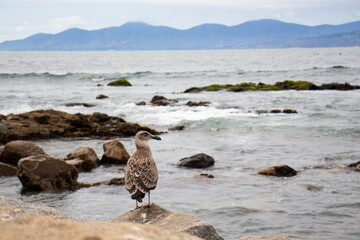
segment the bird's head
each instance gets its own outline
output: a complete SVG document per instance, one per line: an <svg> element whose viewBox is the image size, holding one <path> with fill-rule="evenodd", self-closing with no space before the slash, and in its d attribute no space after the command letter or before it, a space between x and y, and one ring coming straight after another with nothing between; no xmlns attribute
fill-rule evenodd
<svg viewBox="0 0 360 240"><path fill-rule="evenodd" d="M137 139L143 141L147 141L151 139L161 140L161 138L159 136L150 134L149 132L145 131L141 131L137 133L135 137L135 139Z"/></svg>

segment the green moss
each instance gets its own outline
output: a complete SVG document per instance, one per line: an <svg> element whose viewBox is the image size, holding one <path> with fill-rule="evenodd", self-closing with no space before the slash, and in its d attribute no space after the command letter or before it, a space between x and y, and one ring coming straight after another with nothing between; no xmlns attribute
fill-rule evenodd
<svg viewBox="0 0 360 240"><path fill-rule="evenodd" d="M211 85L201 88L201 90L210 91L218 91L223 89L227 89L230 85L224 85L215 84Z"/></svg>
<svg viewBox="0 0 360 240"><path fill-rule="evenodd" d="M282 89L280 90L310 90L317 86L313 84L313 83L305 81L299 81L287 80L282 82L278 82L274 85L276 86L280 88Z"/></svg>
<svg viewBox="0 0 360 240"><path fill-rule="evenodd" d="M111 82L106 85L110 86L133 86L124 78L120 79L119 79Z"/></svg>

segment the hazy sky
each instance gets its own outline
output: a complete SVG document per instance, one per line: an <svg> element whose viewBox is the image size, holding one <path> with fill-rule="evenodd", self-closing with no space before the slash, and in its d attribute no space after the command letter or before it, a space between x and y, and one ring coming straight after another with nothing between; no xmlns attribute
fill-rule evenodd
<svg viewBox="0 0 360 240"><path fill-rule="evenodd" d="M180 29L185 29L205 23L218 23L233 26L250 20L263 19L274 19L313 26L323 24L340 24L360 20L360 0L0 0L0 42L7 40L21 39L40 32L45 33L56 33L72 27L77 27L89 30L121 25L129 21L141 21L153 25L164 25Z"/></svg>

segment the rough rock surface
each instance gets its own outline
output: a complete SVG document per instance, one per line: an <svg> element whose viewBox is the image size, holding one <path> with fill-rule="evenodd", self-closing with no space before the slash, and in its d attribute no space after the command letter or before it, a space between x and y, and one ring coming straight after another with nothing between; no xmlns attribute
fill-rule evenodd
<svg viewBox="0 0 360 240"><path fill-rule="evenodd" d="M75 160L70 162L67 161L67 163L71 163L70 164L75 166L79 171L90 171L94 168L98 167L98 163L99 161L98 157L93 149L89 147L81 147L66 156L65 160Z"/></svg>
<svg viewBox="0 0 360 240"><path fill-rule="evenodd" d="M177 126L175 126L168 129L170 131L181 131L185 129L185 126L181 125Z"/></svg>
<svg viewBox="0 0 360 240"><path fill-rule="evenodd" d="M161 96L156 95L156 96L153 97L151 101L151 104L157 106L163 106L172 105L177 102L177 100L169 99L165 98L167 97Z"/></svg>
<svg viewBox="0 0 360 240"><path fill-rule="evenodd" d="M348 167L356 171L359 171L360 173L360 161L358 161L358 162L350 164L346 167Z"/></svg>
<svg viewBox="0 0 360 240"><path fill-rule="evenodd" d="M282 165L280 166L275 166L259 171L258 174L265 175L275 176L280 177L291 177L296 175L297 173L297 171L290 167L286 165Z"/></svg>
<svg viewBox="0 0 360 240"><path fill-rule="evenodd" d="M208 106L212 103L209 101L204 101L198 102L188 101L185 105L192 107L197 106Z"/></svg>
<svg viewBox="0 0 360 240"><path fill-rule="evenodd" d="M198 154L196 154L189 157L184 158L180 159L177 165L182 167L197 168L205 168L214 165L215 160L214 159L214 158L206 154L202 153Z"/></svg>
<svg viewBox="0 0 360 240"><path fill-rule="evenodd" d="M185 232L203 239L210 240L224 240L216 231L214 227L207 223L195 217L190 215L182 214L170 211L158 205L153 203L151 207L142 207L133 211L129 212L114 219L111 221L117 223L132 222L139 223L147 225L147 224L160 226L169 230L173 232Z"/></svg>
<svg viewBox="0 0 360 240"><path fill-rule="evenodd" d="M185 233L175 233L157 226L136 224L137 223L121 223L91 222L81 222L70 220L65 220L53 219L49 217L40 216L34 217L24 216L0 223L1 240L13 240L15 235L17 240L26 240L30 239L43 240L62 240L66 239L87 240L136 240L140 239L147 240L199 240L197 238Z"/></svg>
<svg viewBox="0 0 360 240"><path fill-rule="evenodd" d="M49 216L55 219L69 219L76 220L80 221L80 219L74 217L68 214L58 211L53 208L48 207L40 205L31 204L10 198L0 196L0 223L3 221L12 219L13 218L21 216Z"/></svg>
<svg viewBox="0 0 360 240"><path fill-rule="evenodd" d="M298 238L294 238L283 236L270 235L266 235L264 236L247 236L239 238L238 240L301 240Z"/></svg>
<svg viewBox="0 0 360 240"><path fill-rule="evenodd" d="M96 99L103 99L110 98L108 96L103 94L100 94L96 96Z"/></svg>
<svg viewBox="0 0 360 240"><path fill-rule="evenodd" d="M101 163L104 164L126 164L130 156L126 150L122 143L117 140L108 140L110 141L106 141L103 145L104 153L101 159Z"/></svg>
<svg viewBox="0 0 360 240"><path fill-rule="evenodd" d="M41 110L18 114L11 114L2 117L2 123L8 130L7 136L0 135L0 142L6 142L14 140L26 140L47 139L65 137L78 137L101 136L119 136L123 137L130 136L134 136L139 131L144 130L157 135L161 133L145 126L141 126L136 123L128 123L123 119L119 117L108 116L107 114L99 113L94 113L90 115L80 114L82 113L70 114L65 112L49 109L51 110Z"/></svg>
<svg viewBox="0 0 360 240"><path fill-rule="evenodd" d="M65 161L57 159L47 155L39 155L35 156L31 156L26 158L22 158L18 163L18 177L22 184L24 189L36 191L45 190L51 190L72 189L76 187L78 174L77 170L72 166L66 163Z"/></svg>
<svg viewBox="0 0 360 240"><path fill-rule="evenodd" d="M0 162L8 163L9 164L14 165L16 166L19 160L26 157L31 156L42 154L46 154L43 149L36 144L32 142L26 141L22 141L18 140L20 141L13 141L6 144L3 150L0 154Z"/></svg>
<svg viewBox="0 0 360 240"><path fill-rule="evenodd" d="M4 144L8 142L8 138L9 132L6 126L2 123L1 122L2 117L1 119L0 117L0 144ZM4 117L5 119L5 116Z"/></svg>
<svg viewBox="0 0 360 240"><path fill-rule="evenodd" d="M0 177L3 176L16 176L17 174L17 168L11 165L0 162Z"/></svg>

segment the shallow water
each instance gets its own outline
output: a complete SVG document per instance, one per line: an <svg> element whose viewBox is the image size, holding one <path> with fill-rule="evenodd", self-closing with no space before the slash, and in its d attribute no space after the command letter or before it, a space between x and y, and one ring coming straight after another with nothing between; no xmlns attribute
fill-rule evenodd
<svg viewBox="0 0 360 240"><path fill-rule="evenodd" d="M51 108L72 113L102 112L162 130L178 125L186 125L185 131L170 132L161 136L162 140L150 142L160 175L157 189L152 192L153 201L172 210L196 216L212 224L225 239L236 239L245 235L258 235L273 234L293 236L305 239L358 239L360 216L360 174L337 167L359 161L360 150L360 91L294 91L233 93L229 92L204 92L197 94L180 93L190 87L207 85L215 83L228 84L251 82L273 83L287 79L311 81L316 84L339 82L360 85L360 48L332 48L325 49L238 50L220 51L165 51L133 52L0 52L0 114L19 113L34 110ZM0 194L28 202L46 205L87 220L100 220L109 221L133 208L135 204L122 186L102 186L70 192L21 193L21 184L16 177L0 179ZM100 158L103 152L102 145L106 139L84 139L45 140L37 142L48 153L61 158L82 145L92 147ZM215 158L215 166L203 170L183 169L175 166L179 159L201 152L207 153ZM78 181L91 182L106 180L124 175L119 166L105 167L101 166L90 173L81 173ZM303 171L293 178L275 178L256 175L258 170L280 164L285 164ZM144 100L148 103L155 94L179 100L179 106L167 107L136 106L135 103ZM134 87L116 87L96 86L125 76ZM299 114L256 114L255 110L284 109L296 109ZM182 106L188 101L212 101L211 107L192 107ZM136 150L132 138L119 138L130 154ZM95 108L65 107L68 102L85 102L95 104ZM214 174L214 179L199 179L194 176L203 172ZM101 93L108 95L108 99L96 100L95 96Z"/></svg>

